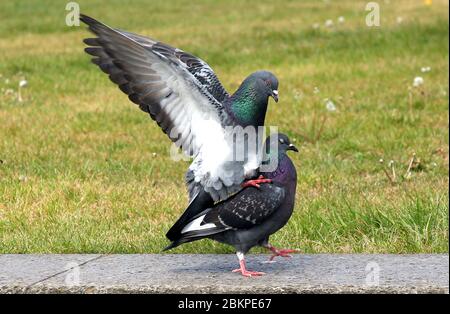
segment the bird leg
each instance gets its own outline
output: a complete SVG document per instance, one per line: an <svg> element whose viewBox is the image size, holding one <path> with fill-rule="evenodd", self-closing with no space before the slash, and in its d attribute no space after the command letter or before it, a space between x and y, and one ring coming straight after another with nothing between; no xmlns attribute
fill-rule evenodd
<svg viewBox="0 0 450 314"><path fill-rule="evenodd" d="M253 179L245 181L242 185L241 184L242 188L243 188L251 186L253 187L260 188L260 185L258 184L265 183L270 183L273 181L270 179L263 178L265 177L261 175L256 179Z"/></svg>
<svg viewBox="0 0 450 314"><path fill-rule="evenodd" d="M293 249L279 249L269 244L268 243L265 247L271 251L272 253L272 255L269 260L272 261L275 257L279 256L287 258L293 257L288 253L295 253L300 251Z"/></svg>
<svg viewBox="0 0 450 314"><path fill-rule="evenodd" d="M246 277L261 276L265 274L264 272L251 271L246 269L246 265L245 261L244 254L240 252L235 253L237 254L239 260L240 268L236 269L232 271L233 273L237 272L241 272L242 275Z"/></svg>

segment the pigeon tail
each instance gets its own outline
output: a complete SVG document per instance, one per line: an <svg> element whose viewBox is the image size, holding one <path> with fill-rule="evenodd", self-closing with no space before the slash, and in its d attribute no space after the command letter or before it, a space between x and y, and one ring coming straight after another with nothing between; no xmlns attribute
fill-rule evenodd
<svg viewBox="0 0 450 314"><path fill-rule="evenodd" d="M174 240L170 240L172 241L168 246L163 249L163 251L166 251L174 248L182 244L202 239L217 233L224 231L224 229L222 228L213 227L213 228L204 229L189 231L182 233L181 231L177 234L177 238ZM204 212L208 212L210 210L206 210L199 215L196 215L199 217L194 217L191 221L196 219L200 217L206 213ZM184 229L185 226L184 225L182 229Z"/></svg>
<svg viewBox="0 0 450 314"><path fill-rule="evenodd" d="M173 241L166 247L162 250L163 252L166 251L170 250L176 247L177 247L182 244L196 240L195 238L183 238Z"/></svg>
<svg viewBox="0 0 450 314"><path fill-rule="evenodd" d="M191 220L197 215L204 211L205 209L213 206L214 202L209 193L208 193L203 190L201 190L192 200L187 208L179 219L175 223L166 234L166 236L170 241L174 241L178 240L181 236L181 231L185 226L187 222Z"/></svg>

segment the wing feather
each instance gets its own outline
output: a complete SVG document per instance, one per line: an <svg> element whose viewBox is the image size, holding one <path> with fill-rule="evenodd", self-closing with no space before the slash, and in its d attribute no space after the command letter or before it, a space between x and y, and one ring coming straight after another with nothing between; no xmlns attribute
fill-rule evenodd
<svg viewBox="0 0 450 314"><path fill-rule="evenodd" d="M205 215L202 224L213 224L220 228L244 229L248 229L260 224L270 217L279 207L282 203L286 195L285 189L275 184L263 184L259 189L255 188L247 188L243 190L231 197L225 202L221 202Z"/></svg>
<svg viewBox="0 0 450 314"><path fill-rule="evenodd" d="M150 116L179 148L194 159L189 170L193 172L194 178L188 185L191 197L199 189L199 185L216 200L224 199L240 189L240 184L244 179L243 164L236 163L231 167L226 166L232 149L232 144L226 140L225 127L233 123L225 108L223 104L230 96L225 90L212 69L202 60L188 53L152 39L128 32L111 28L85 15L79 15L81 19L97 37L83 40L89 47L84 48L87 53L93 56L92 61L104 72L108 74L111 81L118 85L121 91L128 95L129 99Z"/></svg>
<svg viewBox="0 0 450 314"><path fill-rule="evenodd" d="M223 107L216 97L222 100L228 95L222 87L222 93L211 95L207 86L201 84L198 79L201 66L205 68L214 84L221 84L208 65L199 59L180 50L159 42L131 33L113 29L89 17L82 15L81 20L89 25L89 29L99 37L84 39L85 43L90 46L84 50L93 57L92 62L99 66L102 71L108 74L112 82L118 85L121 90L128 95L130 100L138 105L143 111L147 112L180 148L192 156L198 155L198 148L202 146L198 139L190 123L194 115L200 116L206 113L218 123L222 124ZM170 136L175 127L179 134Z"/></svg>

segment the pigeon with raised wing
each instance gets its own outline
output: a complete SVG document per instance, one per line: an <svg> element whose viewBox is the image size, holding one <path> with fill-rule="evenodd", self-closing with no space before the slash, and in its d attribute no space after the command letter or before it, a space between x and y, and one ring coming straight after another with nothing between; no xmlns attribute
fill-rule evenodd
<svg viewBox="0 0 450 314"><path fill-rule="evenodd" d="M86 15L79 15L81 19L97 37L83 40L89 46L84 50L95 58L91 59L130 99L151 116L174 143L193 159L186 176L186 181L191 202L204 190L208 202L223 200L240 189L245 180L251 179L247 186L267 182L266 178L255 178L261 159L262 136L255 130L256 135L252 137L246 133L248 127L256 128L264 125L269 96L278 102L278 79L269 71L258 71L247 77L233 95L228 94L211 68L202 60L188 53L158 41L128 32L112 28ZM241 140L245 145L236 144L236 127L243 136ZM235 146L243 147L244 153L236 157ZM190 218L197 213L188 211L183 218ZM255 145L248 144L251 140L255 141Z"/></svg>

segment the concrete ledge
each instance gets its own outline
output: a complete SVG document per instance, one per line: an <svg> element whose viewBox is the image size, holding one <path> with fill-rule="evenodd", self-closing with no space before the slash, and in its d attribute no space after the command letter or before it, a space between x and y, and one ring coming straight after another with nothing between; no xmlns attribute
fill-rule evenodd
<svg viewBox="0 0 450 314"><path fill-rule="evenodd" d="M184 254L114 255L68 255L0 255L0 293L449 293L449 254L415 255L386 255L320 254L310 255L298 254L290 259L279 258L276 263L267 264L268 255L247 255L248 269L267 272L266 276L255 278L245 278L229 271L237 266L236 255L188 255Z"/></svg>

